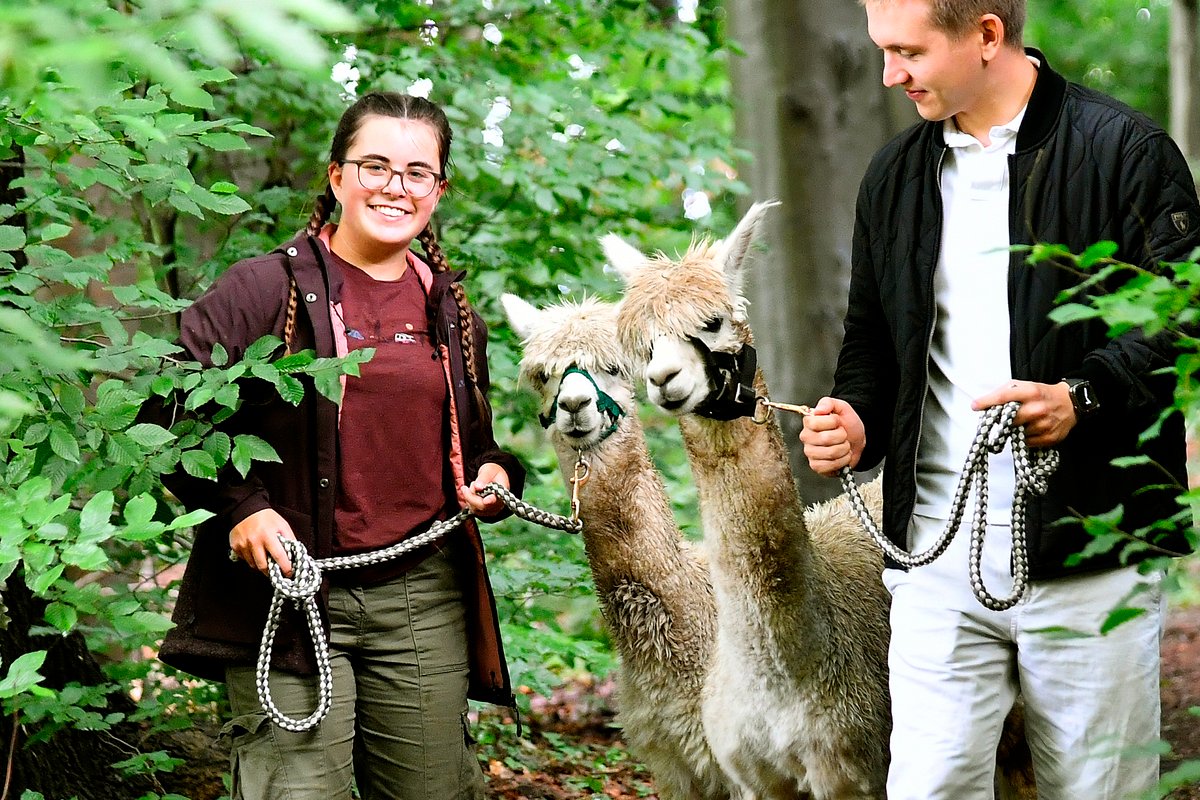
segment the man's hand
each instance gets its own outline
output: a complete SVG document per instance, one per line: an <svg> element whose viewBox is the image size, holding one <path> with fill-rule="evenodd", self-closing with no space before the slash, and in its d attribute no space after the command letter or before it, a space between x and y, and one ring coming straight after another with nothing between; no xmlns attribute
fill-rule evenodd
<svg viewBox="0 0 1200 800"><path fill-rule="evenodd" d="M267 508L250 515L237 524L230 532L229 539L231 554L236 556L264 574L268 573L269 560L277 563L285 577L291 577L292 566L286 550L279 540L281 536L287 539L296 539L289 523L273 509Z"/></svg>
<svg viewBox="0 0 1200 800"><path fill-rule="evenodd" d="M472 513L477 516L486 517L494 516L502 510L503 503L499 497L492 495L485 497L481 496L477 493L490 483L496 483L507 489L511 488L506 471L500 466L494 463L489 462L481 465L475 479L469 485L458 487L458 493L459 501L471 509Z"/></svg>
<svg viewBox="0 0 1200 800"><path fill-rule="evenodd" d="M865 428L859 416L849 404L839 399L824 397L812 408L812 413L804 417L802 430L799 436L811 469L821 475L832 476L847 465L853 468L858 462L865 447Z"/></svg>
<svg viewBox="0 0 1200 800"><path fill-rule="evenodd" d="M1024 427L1027 444L1032 447L1052 447L1063 440L1078 422L1066 383L1048 384L1014 380L974 400L971 409L978 411L1015 401L1022 404L1013 422Z"/></svg>

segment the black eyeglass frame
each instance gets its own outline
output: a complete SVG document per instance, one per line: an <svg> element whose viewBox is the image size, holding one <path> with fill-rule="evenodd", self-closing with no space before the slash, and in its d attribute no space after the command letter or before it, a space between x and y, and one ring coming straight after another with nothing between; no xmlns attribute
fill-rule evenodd
<svg viewBox="0 0 1200 800"><path fill-rule="evenodd" d="M390 185L395 176L399 176L403 191L408 195L418 199L422 199L431 195L439 183L444 182L444 174L420 168L421 172L428 172L436 178L429 190L423 194L419 194L410 190L405 181L405 173L411 168L406 166L404 170L395 169L385 162L375 159L342 159L338 165L352 164L356 166L357 177L361 187L370 191L380 191ZM363 182L362 171L362 164L377 164L389 170L391 174L385 182L378 188L369 187Z"/></svg>

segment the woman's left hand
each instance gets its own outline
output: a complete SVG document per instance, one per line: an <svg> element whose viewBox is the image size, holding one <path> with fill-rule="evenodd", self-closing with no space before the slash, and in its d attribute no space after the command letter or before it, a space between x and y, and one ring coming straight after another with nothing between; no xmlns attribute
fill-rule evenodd
<svg viewBox="0 0 1200 800"><path fill-rule="evenodd" d="M481 465L476 477L469 485L458 487L459 501L471 509L476 516L489 517L497 514L503 509L503 502L494 495L482 496L477 493L488 484L494 482L507 489L511 488L508 475L500 465L489 462Z"/></svg>

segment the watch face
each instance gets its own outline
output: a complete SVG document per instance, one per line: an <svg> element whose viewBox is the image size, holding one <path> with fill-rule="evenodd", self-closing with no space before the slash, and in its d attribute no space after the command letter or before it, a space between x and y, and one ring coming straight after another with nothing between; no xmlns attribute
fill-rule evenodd
<svg viewBox="0 0 1200 800"><path fill-rule="evenodd" d="M1070 386L1070 393L1075 407L1078 413L1085 413L1096 409L1099 405L1089 381L1081 381Z"/></svg>

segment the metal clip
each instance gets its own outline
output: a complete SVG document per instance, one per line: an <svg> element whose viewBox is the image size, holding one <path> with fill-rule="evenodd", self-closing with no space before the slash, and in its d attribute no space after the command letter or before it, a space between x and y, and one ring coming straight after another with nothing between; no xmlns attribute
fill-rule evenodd
<svg viewBox="0 0 1200 800"><path fill-rule="evenodd" d="M806 405L798 405L776 402L765 399L760 399L761 404L765 407L799 414L803 416L807 416L813 413L812 408Z"/></svg>
<svg viewBox="0 0 1200 800"><path fill-rule="evenodd" d="M572 487L571 494L571 517L572 521L578 521L580 504L579 497L579 491L581 486L587 481L590 471L590 466L580 450L574 469L573 476L570 481Z"/></svg>

